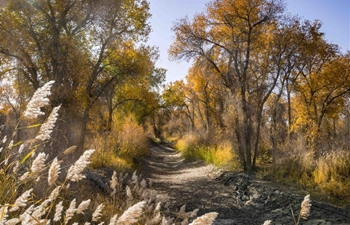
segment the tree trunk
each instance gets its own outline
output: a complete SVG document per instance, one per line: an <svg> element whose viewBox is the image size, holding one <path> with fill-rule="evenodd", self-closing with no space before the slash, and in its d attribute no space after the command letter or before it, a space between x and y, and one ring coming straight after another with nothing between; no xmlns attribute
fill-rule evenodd
<svg viewBox="0 0 350 225"><path fill-rule="evenodd" d="M261 124L262 118L262 116L263 112L262 114L263 109L261 109L263 108L259 109L259 114L257 120L257 124L256 137L254 149L253 162L252 167L253 165L253 169L256 169L256 161L258 154L259 143L260 139Z"/></svg>
<svg viewBox="0 0 350 225"><path fill-rule="evenodd" d="M242 133L240 124L238 116L236 116L235 121L236 124L235 129L236 136L238 143L238 151L240 162L245 171L246 169L246 159L244 150L243 145L244 147L243 142L241 133Z"/></svg>
<svg viewBox="0 0 350 225"><path fill-rule="evenodd" d="M89 114L89 107L85 109L83 115L81 122L80 133L79 139L77 147L77 149L79 152L83 152L84 148L85 141L85 137L87 129L87 125Z"/></svg>
<svg viewBox="0 0 350 225"><path fill-rule="evenodd" d="M243 143L246 157L245 162L245 171L249 173L253 172L252 161L252 156L251 152L252 148L251 147L252 127L252 121L248 104L244 95L242 95L242 105L243 123L244 137L244 141Z"/></svg>

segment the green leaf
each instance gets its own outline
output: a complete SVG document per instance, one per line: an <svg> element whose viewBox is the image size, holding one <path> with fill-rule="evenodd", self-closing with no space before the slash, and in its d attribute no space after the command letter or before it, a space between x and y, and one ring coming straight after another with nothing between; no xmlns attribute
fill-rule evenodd
<svg viewBox="0 0 350 225"><path fill-rule="evenodd" d="M20 164L22 164L35 152L36 148L34 149L27 154L21 161Z"/></svg>
<svg viewBox="0 0 350 225"><path fill-rule="evenodd" d="M20 129L29 129L41 126L43 124L35 124L31 125L23 127L17 128Z"/></svg>
<svg viewBox="0 0 350 225"><path fill-rule="evenodd" d="M20 141L12 145L12 148L20 145L24 142L22 141Z"/></svg>

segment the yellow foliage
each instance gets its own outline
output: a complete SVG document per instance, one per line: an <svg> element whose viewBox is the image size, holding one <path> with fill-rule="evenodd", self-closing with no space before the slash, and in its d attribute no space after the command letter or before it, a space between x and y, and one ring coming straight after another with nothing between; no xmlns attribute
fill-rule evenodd
<svg viewBox="0 0 350 225"><path fill-rule="evenodd" d="M117 142L116 150L118 155L125 158L132 159L136 159L143 155L147 154L148 150L148 140L147 135L142 127L137 123L135 118L133 115L129 115L123 120L115 124L114 128L114 132L117 138L116 142Z"/></svg>

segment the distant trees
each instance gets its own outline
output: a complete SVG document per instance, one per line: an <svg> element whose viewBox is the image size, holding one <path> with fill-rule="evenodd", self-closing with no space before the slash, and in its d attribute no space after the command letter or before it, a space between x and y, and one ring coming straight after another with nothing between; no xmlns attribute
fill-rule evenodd
<svg viewBox="0 0 350 225"><path fill-rule="evenodd" d="M261 129L269 123L272 128L272 141L277 149L276 135L281 124L288 126L287 133L299 132L299 128L304 127L303 133L311 146L315 146L317 142L322 123L325 117L337 117L343 109L349 86L348 67L349 55L341 55L337 46L326 42L320 29L321 25L319 21L312 23L308 21L301 22L299 18L284 15L284 6L283 1L275 0L218 0L208 4L205 12L197 14L192 20L187 19L180 19L174 26L175 40L168 52L173 59L192 59L195 63L187 78L188 92L197 93L189 97L190 108L202 103L203 110L195 115L205 122L207 127L217 121L219 129L234 133L232 141L237 144L238 152L242 165L246 171L255 171L261 140ZM268 102L271 109L266 111ZM202 73L194 73L197 69ZM225 120L219 118L229 118Z"/></svg>
<svg viewBox="0 0 350 225"><path fill-rule="evenodd" d="M28 97L44 83L50 80L57 81L53 87L52 104L57 105L62 104L62 118L64 129L68 128L64 135L69 144L76 144L82 147L86 136L87 125L90 121L91 113L96 104L106 106L110 123L112 112L123 99L116 97L116 85L126 85L132 79L141 81L132 84L135 91L143 89L149 92L163 81L165 72L154 67L154 63L157 58L157 50L146 46L135 47L135 42L140 43L146 39L150 31L150 26L147 21L150 16L148 3L144 0L105 0L99 1L65 0L61 1L49 0L16 0L6 2L0 12L0 73L1 79L8 79L8 82L13 83L22 96ZM157 101L155 96L151 93L145 101ZM130 99L136 99L133 95Z"/></svg>

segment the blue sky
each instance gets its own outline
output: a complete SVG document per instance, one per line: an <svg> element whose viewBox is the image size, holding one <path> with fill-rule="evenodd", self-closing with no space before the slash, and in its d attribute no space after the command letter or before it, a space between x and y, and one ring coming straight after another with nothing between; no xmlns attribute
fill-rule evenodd
<svg viewBox="0 0 350 225"><path fill-rule="evenodd" d="M209 0L149 0L151 9L152 17L150 21L153 30L149 38L148 44L159 47L160 53L160 58L157 63L157 66L167 69L167 75L166 82L184 79L191 64L183 61L179 62L170 61L168 58L168 49L174 39L174 35L171 28L176 20L187 16L191 19L196 12L203 12L205 9L205 4L211 1ZM330 42L339 45L342 49L343 53L350 49L350 0L285 0L287 11L294 15L299 15L301 18L311 20L319 19L323 23L322 30L326 35L326 39Z"/></svg>

